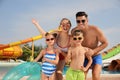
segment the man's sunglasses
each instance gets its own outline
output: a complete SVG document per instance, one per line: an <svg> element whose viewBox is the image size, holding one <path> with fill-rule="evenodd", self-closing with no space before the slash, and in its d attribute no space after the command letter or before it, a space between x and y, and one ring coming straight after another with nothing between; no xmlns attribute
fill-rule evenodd
<svg viewBox="0 0 120 80"><path fill-rule="evenodd" d="M81 23L82 22L84 24L86 20L76 20L77 23Z"/></svg>
<svg viewBox="0 0 120 80"><path fill-rule="evenodd" d="M54 38L50 38L50 39L46 39L46 41L50 41L51 40L51 41L55 39Z"/></svg>
<svg viewBox="0 0 120 80"><path fill-rule="evenodd" d="M75 38L74 36L73 40L81 40L83 38L81 37Z"/></svg>

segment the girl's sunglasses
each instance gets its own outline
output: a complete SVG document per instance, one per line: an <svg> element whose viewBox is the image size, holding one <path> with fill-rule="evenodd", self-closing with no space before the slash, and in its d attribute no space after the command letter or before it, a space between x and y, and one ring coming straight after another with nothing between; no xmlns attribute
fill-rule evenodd
<svg viewBox="0 0 120 80"><path fill-rule="evenodd" d="M46 39L46 41L50 41L51 40L51 41L55 39L54 38L50 38L50 39Z"/></svg>

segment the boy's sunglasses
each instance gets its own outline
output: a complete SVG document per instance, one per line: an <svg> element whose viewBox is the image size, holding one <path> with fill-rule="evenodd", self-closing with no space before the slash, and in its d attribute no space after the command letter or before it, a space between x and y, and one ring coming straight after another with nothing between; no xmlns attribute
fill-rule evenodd
<svg viewBox="0 0 120 80"><path fill-rule="evenodd" d="M46 39L46 41L50 41L51 40L51 41L55 39L54 38L50 38L50 39Z"/></svg>
<svg viewBox="0 0 120 80"><path fill-rule="evenodd" d="M84 24L86 20L76 20L77 23L81 23L82 22Z"/></svg>
<svg viewBox="0 0 120 80"><path fill-rule="evenodd" d="M73 40L81 40L83 38L81 37L75 38L74 36Z"/></svg>

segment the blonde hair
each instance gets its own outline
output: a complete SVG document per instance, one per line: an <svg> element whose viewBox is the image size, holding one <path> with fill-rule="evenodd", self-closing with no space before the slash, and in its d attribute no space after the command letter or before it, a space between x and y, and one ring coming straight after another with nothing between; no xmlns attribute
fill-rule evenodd
<svg viewBox="0 0 120 80"><path fill-rule="evenodd" d="M60 24L58 28L60 31L61 29L61 27L60 26L64 20L68 20L69 25L70 23L70 28L72 26L71 21L69 19L65 18L63 18L60 22Z"/></svg>
<svg viewBox="0 0 120 80"><path fill-rule="evenodd" d="M72 34L72 36L79 36L81 33L83 36L83 32L80 30L75 30Z"/></svg>

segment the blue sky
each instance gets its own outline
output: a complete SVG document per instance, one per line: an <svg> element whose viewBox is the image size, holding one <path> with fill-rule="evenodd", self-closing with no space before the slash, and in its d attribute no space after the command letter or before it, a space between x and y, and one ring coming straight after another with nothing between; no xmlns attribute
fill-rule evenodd
<svg viewBox="0 0 120 80"><path fill-rule="evenodd" d="M47 31L57 28L61 19L65 17L71 20L72 24L72 28L76 26L75 17L76 12L80 11L84 11L88 13L89 23L89 24L98 26L103 32L107 38L109 43L108 47L106 48L109 48L119 43L120 43L120 8L120 1L118 0L0 0L0 40L0 44L5 44L21 40L38 35L39 35L39 33L35 26L32 24L31 19L33 18L37 19L42 27ZM35 41L36 46L37 45L41 44L43 45L44 41L42 40Z"/></svg>

